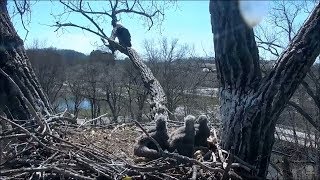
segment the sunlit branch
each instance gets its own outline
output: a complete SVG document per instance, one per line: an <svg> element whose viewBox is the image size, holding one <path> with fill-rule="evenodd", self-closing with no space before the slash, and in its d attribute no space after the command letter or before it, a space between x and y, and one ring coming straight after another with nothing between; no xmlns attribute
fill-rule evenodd
<svg viewBox="0 0 320 180"><path fill-rule="evenodd" d="M81 3L80 5L80 9L77 9L73 8L67 4L65 3L61 0L59 1L68 8L75 12L76 12L80 13L90 21L98 30L105 38L106 36L106 34L104 32L97 23L82 10ZM82 2L81 0L80 3Z"/></svg>

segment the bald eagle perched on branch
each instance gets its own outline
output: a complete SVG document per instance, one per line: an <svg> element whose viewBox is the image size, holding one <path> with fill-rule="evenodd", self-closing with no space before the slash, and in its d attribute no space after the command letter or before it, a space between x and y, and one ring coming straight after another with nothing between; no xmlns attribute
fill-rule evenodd
<svg viewBox="0 0 320 180"><path fill-rule="evenodd" d="M113 28L112 33L110 39L115 40L116 36L118 38L119 42L120 45L124 47L131 47L131 36L128 30L128 29L121 25L122 24L117 23L117 20L112 20L112 24Z"/></svg>

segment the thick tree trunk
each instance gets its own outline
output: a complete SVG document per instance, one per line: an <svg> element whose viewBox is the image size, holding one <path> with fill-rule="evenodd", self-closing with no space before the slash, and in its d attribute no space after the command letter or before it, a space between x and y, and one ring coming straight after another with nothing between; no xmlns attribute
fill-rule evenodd
<svg viewBox="0 0 320 180"><path fill-rule="evenodd" d="M241 17L238 6L238 1L222 1L210 0L210 8L212 31L214 35L215 55L218 78L220 82L220 100L221 106L220 110L223 129L221 133L222 137L222 147L227 150L234 148L235 154L245 161L251 164L256 165L257 169L256 175L264 179L267 173L272 147L274 143L274 134L276 121L287 103L301 82L319 54L320 50L320 9L319 4L312 14L284 53L279 58L273 70L263 79L261 79L258 51L252 28L248 27Z"/></svg>
<svg viewBox="0 0 320 180"><path fill-rule="evenodd" d="M52 109L48 102L47 98L44 94L36 77L32 69L24 48L23 46L23 42L18 35L13 26L10 20L6 6L7 4L6 0L2 0L0 3L0 73L0 111L4 112L8 118L26 120L31 118L30 109L31 108L42 114L47 114L52 113Z"/></svg>
<svg viewBox="0 0 320 180"><path fill-rule="evenodd" d="M317 175L316 174L316 179L319 180L320 180L320 139L319 141L320 137L320 131L318 132L316 132L315 140L316 148L317 154L316 152L317 157L316 164L316 171L315 171ZM320 108L318 110L317 117L318 123L317 121L319 127L320 125Z"/></svg>

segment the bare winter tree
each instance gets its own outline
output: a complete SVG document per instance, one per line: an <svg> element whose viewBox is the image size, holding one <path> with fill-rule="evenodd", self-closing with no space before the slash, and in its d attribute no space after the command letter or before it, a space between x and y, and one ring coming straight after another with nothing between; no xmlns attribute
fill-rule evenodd
<svg viewBox="0 0 320 180"><path fill-rule="evenodd" d="M225 150L234 149L235 154L245 161L256 166L257 171L255 175L261 178L265 178L267 173L272 147L274 143L274 139L275 125L279 116L287 103L311 67L320 52L320 4L318 4L308 19L299 31L287 48L279 57L271 72L262 78L259 62L259 56L257 46L252 28L247 25L241 17L237 1L222 1L210 0L210 8L212 31L214 35L215 55L218 78L220 82L220 100L221 106L220 110L222 123L223 128L221 132L222 136L222 145ZM250 175L244 172L240 172L245 177Z"/></svg>
<svg viewBox="0 0 320 180"><path fill-rule="evenodd" d="M52 112L51 107L32 69L24 48L22 39L18 35L10 19L7 8L7 0L1 0L0 5L0 56L0 110L2 114L4 113L8 118L17 119L24 119L22 120L30 119L38 112L44 114L48 114ZM22 8L27 6L17 6L19 12L21 16L26 10ZM23 4L29 3L25 0L20 2Z"/></svg>
<svg viewBox="0 0 320 180"><path fill-rule="evenodd" d="M139 16L145 19L150 29L153 25L154 21L158 17L163 17L163 11L167 8L167 4L171 5L171 2L163 1L131 1L127 0L105 1L105 3L100 3L97 9L92 8L91 4L96 2L92 1L65 1L59 0L65 6L65 12L56 17L57 19L55 26L59 29L66 27L72 27L81 29L92 33L102 38L103 42L107 40L109 44L104 44L107 46L113 51L118 50L128 56L140 73L144 85L148 90L151 97L150 100L151 115L155 116L159 113L163 114L168 117L167 112L162 110L166 108L166 96L159 82L153 75L151 71L144 63L139 55L133 48L120 46L121 45L108 36L104 29L111 29L103 27L111 25L112 20L117 21L120 15L127 15L129 14ZM61 16L67 16L72 13L77 14L86 19L89 24L77 24L70 22L61 22Z"/></svg>
<svg viewBox="0 0 320 180"><path fill-rule="evenodd" d="M65 82L65 78L66 66L63 60L63 57L52 48L47 48L45 49L28 49L27 54L34 69L36 75L46 95L48 95L49 100L52 105L54 110L56 111L59 105L58 103L58 99L61 98L62 92L63 83Z"/></svg>
<svg viewBox="0 0 320 180"><path fill-rule="evenodd" d="M146 58L148 61L153 72L163 87L167 98L167 106L170 113L170 119L174 118L173 114L175 110L178 106L185 98L187 91L192 92L192 89L195 88L198 73L194 71L199 69L194 68L195 63L187 60L188 54L190 52L190 48L184 44L180 44L177 39L168 40L167 38L163 38L156 42L153 40L146 40L144 43ZM155 46L155 44L159 44L159 46Z"/></svg>
<svg viewBox="0 0 320 180"><path fill-rule="evenodd" d="M256 35L258 47L263 51L268 52L273 57L277 58L280 56L279 52L284 50L285 46L289 43L293 41L293 37L297 34L298 28L302 23L298 18L306 14L306 10L308 11L313 8L314 2L308 1L278 1L274 3L268 19L268 25L272 26L273 32L268 31L263 27L259 27ZM313 89L314 82L316 88L317 86L316 84L320 83L316 81L314 67L308 72L307 77L303 81L301 85L303 86L302 90L306 91L315 102L319 109L320 107L320 103L318 103L317 98ZM291 101L287 104L293 107L298 112L313 126L320 131L320 127L316 120L311 117L313 116L304 111L295 101Z"/></svg>
<svg viewBox="0 0 320 180"><path fill-rule="evenodd" d="M280 52L284 50L285 46L293 41L293 38L296 34L301 23L301 17L306 16L307 12L313 9L316 1L277 1L273 3L272 8L267 19L267 24L273 31L269 31L263 27L259 27L256 35L258 47L263 51L265 51L277 59L280 55ZM320 86L318 64L315 64L310 70L293 96L287 105L286 111L295 111L293 113L297 112L303 117L302 119L308 122L300 126L300 129L304 129L308 136L314 135L318 136L320 129L319 113L320 106L319 95L318 91ZM318 157L315 161L318 167L318 172L320 172L320 149L317 147ZM294 123L288 123L292 126L294 133L296 128ZM303 95L307 93L312 100L310 102L308 97ZM305 151L309 151L309 145L305 147ZM307 101L308 106L303 106L303 103ZM311 145L313 151L316 148ZM311 132L310 129L309 122L311 125ZM304 142L309 142L309 139ZM316 131L312 130L316 128ZM312 153L306 153L311 155Z"/></svg>
<svg viewBox="0 0 320 180"><path fill-rule="evenodd" d="M105 68L107 69L105 75L103 79L103 83L102 87L104 94L104 98L103 98L107 103L111 112L112 116L112 120L113 122L117 122L118 117L120 113L124 106L125 92L125 87L123 83L123 69L116 65L111 67Z"/></svg>
<svg viewBox="0 0 320 180"><path fill-rule="evenodd" d="M83 77L82 77L84 85L84 89L83 94L85 98L89 99L91 107L90 109L91 111L91 117L94 118L98 117L100 114L100 101L102 93L101 90L102 85L102 81L104 77L103 72L103 64L99 63L88 62L82 67L84 71L83 72Z"/></svg>
<svg viewBox="0 0 320 180"><path fill-rule="evenodd" d="M124 70L124 77L125 81L124 85L127 93L128 98L127 103L128 110L132 119L136 119L136 120L140 121L142 120L142 116L144 113L145 107L146 101L147 103L148 92L146 88L144 88L143 83L141 80L139 72L131 65L128 59L126 61L125 59Z"/></svg>
<svg viewBox="0 0 320 180"><path fill-rule="evenodd" d="M67 105L69 104L67 103L71 100L73 107L69 108L73 110L73 113L75 117L78 117L80 110L80 106L83 101L85 97L83 92L85 91L83 75L83 72L79 71L83 68L82 67L81 65L76 65L78 66L73 66L68 68L66 78L66 82L67 86L64 88L68 89L67 93L65 93L66 95L65 100Z"/></svg>

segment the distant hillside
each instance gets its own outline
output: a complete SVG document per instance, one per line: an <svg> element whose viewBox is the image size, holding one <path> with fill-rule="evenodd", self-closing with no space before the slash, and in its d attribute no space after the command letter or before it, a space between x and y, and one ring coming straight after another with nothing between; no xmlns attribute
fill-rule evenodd
<svg viewBox="0 0 320 180"><path fill-rule="evenodd" d="M84 54L80 52L74 50L64 49L57 49L56 51L65 58L68 59L86 60L87 59L87 55Z"/></svg>
<svg viewBox="0 0 320 180"><path fill-rule="evenodd" d="M80 60L86 60L88 56L83 53L73 50L68 49L64 49L48 48L42 48L40 49L27 49L27 52L32 53L38 53L48 52L52 52L56 53L60 55L66 59L70 59L75 60L73 59Z"/></svg>

